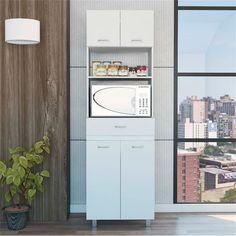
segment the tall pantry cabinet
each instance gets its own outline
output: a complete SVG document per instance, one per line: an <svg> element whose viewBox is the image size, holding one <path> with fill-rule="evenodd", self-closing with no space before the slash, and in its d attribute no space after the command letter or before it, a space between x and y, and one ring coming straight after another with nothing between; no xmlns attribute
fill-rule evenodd
<svg viewBox="0 0 236 236"><path fill-rule="evenodd" d="M96 226L98 220L146 220L146 224L150 224L150 220L154 219L155 193L155 185L154 180L155 170L154 125L152 92L153 90L153 36L154 26L153 11L99 10L91 10L87 12L87 99L88 97L86 133L87 131L86 158L86 211L88 220L92 220L93 226ZM137 114L124 116L105 116L94 117L91 104L94 98L91 94L93 84L98 85L110 84L114 87L123 87L128 85L144 87L148 85L151 89L150 94L150 111L147 116L142 111ZM142 63L147 65L148 69L148 75L139 77L133 76L119 77L121 76L97 76L92 73L92 62L95 60L113 60L118 59L124 61L128 64ZM137 100L133 106L143 106L144 100ZM111 96L111 98L108 102L112 105L115 98Z"/></svg>

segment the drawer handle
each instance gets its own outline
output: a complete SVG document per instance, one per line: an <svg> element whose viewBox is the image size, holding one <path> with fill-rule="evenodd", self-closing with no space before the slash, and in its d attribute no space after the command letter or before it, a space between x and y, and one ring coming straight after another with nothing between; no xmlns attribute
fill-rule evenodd
<svg viewBox="0 0 236 236"><path fill-rule="evenodd" d="M116 128L122 129L127 128L127 126L117 125L113 126Z"/></svg>
<svg viewBox="0 0 236 236"><path fill-rule="evenodd" d="M132 39L131 42L143 42L143 40L141 39Z"/></svg>
<svg viewBox="0 0 236 236"><path fill-rule="evenodd" d="M99 39L96 41L101 42L107 42L111 40L107 39Z"/></svg>
<svg viewBox="0 0 236 236"><path fill-rule="evenodd" d="M110 148L110 146L97 146L98 149L106 149Z"/></svg>
<svg viewBox="0 0 236 236"><path fill-rule="evenodd" d="M143 149L145 147L142 145L138 146L132 146L133 149Z"/></svg>

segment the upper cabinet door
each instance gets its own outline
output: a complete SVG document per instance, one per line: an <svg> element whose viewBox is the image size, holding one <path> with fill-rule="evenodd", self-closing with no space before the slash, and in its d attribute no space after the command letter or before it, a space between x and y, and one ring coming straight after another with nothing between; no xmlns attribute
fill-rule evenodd
<svg viewBox="0 0 236 236"><path fill-rule="evenodd" d="M115 11L97 10L99 11L94 10L90 10L88 11L87 12L87 46L120 46L120 11Z"/></svg>
<svg viewBox="0 0 236 236"><path fill-rule="evenodd" d="M149 11L141 10L142 11L132 10L128 11L124 10L126 11L121 11L121 46L138 47L151 47L153 46L154 36L154 16L153 11Z"/></svg>

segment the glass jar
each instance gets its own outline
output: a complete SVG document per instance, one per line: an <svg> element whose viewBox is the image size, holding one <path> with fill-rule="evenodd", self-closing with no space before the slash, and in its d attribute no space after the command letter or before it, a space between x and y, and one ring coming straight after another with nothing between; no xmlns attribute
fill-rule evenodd
<svg viewBox="0 0 236 236"><path fill-rule="evenodd" d="M118 74L118 68L120 68L116 65L112 64L110 65L108 65L107 74L109 76L117 76Z"/></svg>
<svg viewBox="0 0 236 236"><path fill-rule="evenodd" d="M129 67L129 76L136 76L136 68L134 67Z"/></svg>
<svg viewBox="0 0 236 236"><path fill-rule="evenodd" d="M113 61L113 64L117 66L121 66L122 64L122 62L120 61Z"/></svg>
<svg viewBox="0 0 236 236"><path fill-rule="evenodd" d="M121 76L128 76L129 74L128 66L124 65L123 66L119 66L118 75Z"/></svg>
<svg viewBox="0 0 236 236"><path fill-rule="evenodd" d="M106 66L102 63L100 64L98 64L96 70L96 76L106 76L107 72Z"/></svg>
<svg viewBox="0 0 236 236"><path fill-rule="evenodd" d="M111 65L111 61L103 61L103 63L106 67L108 70L108 66Z"/></svg>
<svg viewBox="0 0 236 236"><path fill-rule="evenodd" d="M145 66L137 66L136 70L137 76L147 76L147 67Z"/></svg>
<svg viewBox="0 0 236 236"><path fill-rule="evenodd" d="M95 76L96 76L97 65L101 64L101 61L92 61L92 75Z"/></svg>

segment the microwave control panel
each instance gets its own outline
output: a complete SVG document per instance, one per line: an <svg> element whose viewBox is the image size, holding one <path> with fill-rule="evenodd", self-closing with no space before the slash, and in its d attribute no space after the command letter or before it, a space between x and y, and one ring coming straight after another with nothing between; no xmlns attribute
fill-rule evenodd
<svg viewBox="0 0 236 236"><path fill-rule="evenodd" d="M136 106L136 115L139 116L146 116L146 117L151 115L151 90L149 85L147 86L139 86L139 88L137 90L136 99L137 97Z"/></svg>

